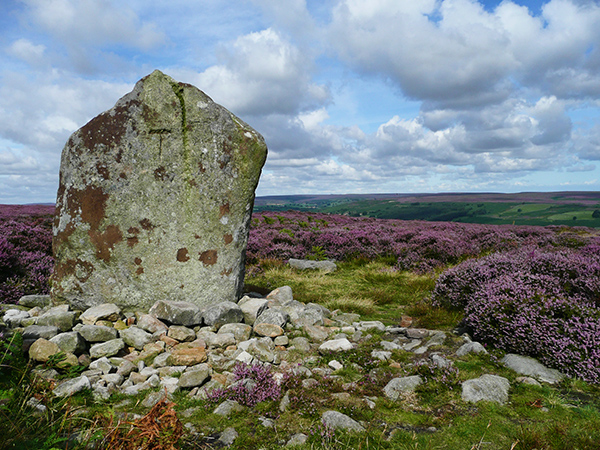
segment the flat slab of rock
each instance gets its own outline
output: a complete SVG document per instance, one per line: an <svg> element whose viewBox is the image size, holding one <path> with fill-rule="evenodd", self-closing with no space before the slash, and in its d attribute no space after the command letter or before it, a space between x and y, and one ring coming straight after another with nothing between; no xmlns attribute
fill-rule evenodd
<svg viewBox="0 0 600 450"><path fill-rule="evenodd" d="M360 432L364 432L365 428L356 421L348 416L337 411L330 410L323 413L322 417L322 421L324 425L330 428L335 429L340 429L353 431Z"/></svg>
<svg viewBox="0 0 600 450"><path fill-rule="evenodd" d="M469 380L462 383L462 399L467 402L475 403L479 401L491 401L501 404L505 404L508 400L508 392L510 387L510 383L506 378L494 375L485 374L478 378Z"/></svg>
<svg viewBox="0 0 600 450"><path fill-rule="evenodd" d="M121 313L121 309L116 305L112 303L102 303L104 304L97 305L87 309L83 312L79 318L83 324L88 325L94 325L97 321L102 320L115 321L119 319Z"/></svg>
<svg viewBox="0 0 600 450"><path fill-rule="evenodd" d="M291 258L288 262L290 267L301 270L318 270L327 273L333 272L337 270L337 266L334 262L329 260L321 261L306 260L296 259Z"/></svg>
<svg viewBox="0 0 600 450"><path fill-rule="evenodd" d="M147 309L160 299L189 301L201 306L239 298L243 285L244 257L255 190L268 152L263 138L252 128L193 86L178 82L158 70L139 80L131 92L120 99L113 108L97 116L70 136L62 153L53 242L56 263L51 296L82 310L109 300L128 310Z"/></svg>
<svg viewBox="0 0 600 450"><path fill-rule="evenodd" d="M390 380L383 390L386 397L390 398L392 400L397 400L403 392L411 392L415 390L417 386L418 386L424 382L421 377L417 375L412 375L414 376L401 377Z"/></svg>
<svg viewBox="0 0 600 450"><path fill-rule="evenodd" d="M565 375L555 369L548 368L533 358L514 354L507 354L502 358L501 362L507 367L520 374L533 377L542 382L553 384L558 383L565 378Z"/></svg>
<svg viewBox="0 0 600 450"><path fill-rule="evenodd" d="M149 311L150 315L160 320L174 325L191 326L202 324L202 313L201 308L197 305L189 302L181 301L170 301L160 300L153 304Z"/></svg>
<svg viewBox="0 0 600 450"><path fill-rule="evenodd" d="M328 352L338 352L352 350L354 347L352 343L346 338L336 339L330 340L325 342L319 346L319 352L323 353Z"/></svg>

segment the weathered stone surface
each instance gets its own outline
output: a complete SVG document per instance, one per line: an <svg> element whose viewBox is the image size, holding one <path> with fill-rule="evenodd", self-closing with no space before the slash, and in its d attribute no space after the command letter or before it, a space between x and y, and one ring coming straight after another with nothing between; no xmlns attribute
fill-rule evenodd
<svg viewBox="0 0 600 450"><path fill-rule="evenodd" d="M142 329L150 333L161 332L167 332L168 328L165 324L155 317L149 314L140 314L137 319L137 326Z"/></svg>
<svg viewBox="0 0 600 450"><path fill-rule="evenodd" d="M118 332L116 329L105 326L95 325L84 325L76 327L76 329L87 342L105 342L114 339L118 338Z"/></svg>
<svg viewBox="0 0 600 450"><path fill-rule="evenodd" d="M284 327L289 319L289 314L281 309L275 308L269 308L263 312L260 316L258 316L254 323L254 326L263 323L275 324L282 328Z"/></svg>
<svg viewBox="0 0 600 450"><path fill-rule="evenodd" d="M260 323L255 325L253 329L256 334L260 336L265 336L273 338L283 335L284 331L280 326L274 324L266 323Z"/></svg>
<svg viewBox="0 0 600 450"><path fill-rule="evenodd" d="M86 389L91 389L91 385L89 379L85 376L80 376L80 377L72 379L67 380L59 385L53 390L53 394L58 397L66 397L71 396L78 392L82 391Z"/></svg>
<svg viewBox="0 0 600 450"><path fill-rule="evenodd" d="M84 340L81 335L77 332L72 331L59 334L51 338L50 342L57 344L62 351L75 354L79 354L85 351L86 346Z"/></svg>
<svg viewBox="0 0 600 450"><path fill-rule="evenodd" d="M397 400L403 392L409 392L414 391L416 387L420 385L423 381L421 377L417 375L402 377L392 379L383 389L385 396L393 400Z"/></svg>
<svg viewBox="0 0 600 450"><path fill-rule="evenodd" d="M90 357L94 359L100 358L105 356L108 357L116 355L120 351L125 347L125 342L121 339L114 339L109 341L93 345L90 349Z"/></svg>
<svg viewBox="0 0 600 450"><path fill-rule="evenodd" d="M42 338L40 338L33 343L29 349L29 356L32 360L40 362L46 362L52 356L60 352L61 350L57 344Z"/></svg>
<svg viewBox="0 0 600 450"><path fill-rule="evenodd" d="M70 330L73 328L75 316L75 313L71 311L66 311L53 309L38 317L36 324L40 326L56 326L60 331L65 332Z"/></svg>
<svg viewBox="0 0 600 450"><path fill-rule="evenodd" d="M238 303L238 305L241 309L243 313L244 317L244 322L249 325L253 325L257 317L268 308L268 300L261 298L252 298L245 296Z"/></svg>
<svg viewBox="0 0 600 450"><path fill-rule="evenodd" d="M227 417L234 412L242 412L245 408L236 401L232 400L226 400L218 406L212 413L215 414Z"/></svg>
<svg viewBox="0 0 600 450"><path fill-rule="evenodd" d="M196 333L191 329L187 327L176 325L169 327L168 331L167 336L177 340L181 342L190 342L196 339Z"/></svg>
<svg viewBox="0 0 600 450"><path fill-rule="evenodd" d="M192 366L206 361L207 357L206 350L200 347L195 347L193 348L182 348L173 350L168 360L169 364L176 366Z"/></svg>
<svg viewBox="0 0 600 450"><path fill-rule="evenodd" d="M223 325L229 323L238 323L242 321L244 317L241 309L236 303L229 301L223 301L225 302L220 302L207 308L203 312L203 317L205 325L219 328Z"/></svg>
<svg viewBox="0 0 600 450"><path fill-rule="evenodd" d="M508 354L503 357L501 361L504 365L518 373L536 378L540 381L552 384L558 383L565 378L565 375L555 369L548 368L533 358L514 354Z"/></svg>
<svg viewBox="0 0 600 450"><path fill-rule="evenodd" d="M337 268L335 262L329 260L321 261L306 260L296 259L290 258L288 262L290 267L301 270L318 270L327 273L334 272Z"/></svg>
<svg viewBox="0 0 600 450"><path fill-rule="evenodd" d="M40 338L50 339L58 334L59 329L55 326L48 326L30 325L24 329L23 336L23 340L36 340Z"/></svg>
<svg viewBox="0 0 600 450"><path fill-rule="evenodd" d="M457 350L456 355L460 357L464 356L470 353L488 353L484 346L478 342L468 342L464 344Z"/></svg>
<svg viewBox="0 0 600 450"><path fill-rule="evenodd" d="M184 301L169 301L159 300L149 309L149 314L156 318L174 325L191 326L202 324L202 311L198 305Z"/></svg>
<svg viewBox="0 0 600 450"><path fill-rule="evenodd" d="M250 337L252 331L252 327L246 324L242 323L230 323L226 324L219 328L219 330L217 334L230 333L234 335L235 340L239 342L248 340Z"/></svg>
<svg viewBox="0 0 600 450"><path fill-rule="evenodd" d="M102 320L115 321L119 319L121 313L121 309L116 305L112 303L103 303L91 307L87 309L81 314L80 319L83 324L90 325L94 325L97 321Z"/></svg>
<svg viewBox="0 0 600 450"><path fill-rule="evenodd" d="M204 306L224 300L238 300L243 285L244 256L255 191L267 151L264 141L256 131L193 86L178 82L157 70L139 81L132 92L120 99L112 109L97 116L71 136L63 149L53 244L56 261L52 290L54 299L65 300L80 309L109 301L128 309L148 309L158 299L185 300Z"/></svg>
<svg viewBox="0 0 600 450"><path fill-rule="evenodd" d="M20 298L18 304L29 308L38 307L42 308L50 304L50 295L40 295L34 294L32 295L26 295Z"/></svg>
<svg viewBox="0 0 600 450"><path fill-rule="evenodd" d="M478 378L468 380L462 383L462 399L467 402L475 403L479 401L492 401L501 404L505 404L508 400L508 391L510 387L510 382L505 378L494 375L485 374Z"/></svg>
<svg viewBox="0 0 600 450"><path fill-rule="evenodd" d="M338 429L349 430L359 432L363 432L365 431L364 427L357 422L346 415L336 411L331 410L323 413L322 418L322 423L326 426L333 429Z"/></svg>
<svg viewBox="0 0 600 450"><path fill-rule="evenodd" d="M153 335L137 327L133 326L123 330L119 331L120 337L124 341L126 345L133 347L139 350L143 349L144 346L154 340Z"/></svg>
<svg viewBox="0 0 600 450"><path fill-rule="evenodd" d="M273 304L283 305L288 302L293 300L293 295L291 287L287 286L284 286L277 288L272 291L267 295L267 299Z"/></svg>
<svg viewBox="0 0 600 450"><path fill-rule="evenodd" d="M339 339L335 339L331 340L325 342L319 346L319 352L323 353L330 352L335 352L346 351L350 350L354 348L353 344L346 338Z"/></svg>
<svg viewBox="0 0 600 450"><path fill-rule="evenodd" d="M209 378L211 369L208 364L199 364L185 371L179 378L178 386L182 388L189 388L202 385L205 381Z"/></svg>

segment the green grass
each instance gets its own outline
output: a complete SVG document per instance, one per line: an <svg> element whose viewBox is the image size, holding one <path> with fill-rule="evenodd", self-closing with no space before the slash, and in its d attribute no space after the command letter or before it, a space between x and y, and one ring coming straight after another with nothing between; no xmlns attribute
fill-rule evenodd
<svg viewBox="0 0 600 450"><path fill-rule="evenodd" d="M325 367L334 358L345 366L330 377L323 377L314 371L317 386L303 387L299 378L290 377L285 387L292 400L289 409L283 412L279 411L279 400L264 402L226 418L213 414L216 403L190 398L185 391L173 395L174 408L181 421L190 423L205 438L216 436L227 427L234 427L239 435L231 449L281 449L293 434L302 432L309 435L307 443L297 448L303 450L323 449L490 450L596 450L600 441L600 387L577 380L567 380L556 386L530 386L516 382L517 375L497 362L503 354L492 351L487 355L470 355L455 359L456 372L430 371L417 363L425 357L401 350L394 350L390 361L378 362L371 357L371 350L379 348L383 333L373 331L371 339L358 345L354 351L336 354L290 352L288 361L312 368ZM339 264L338 271L328 274L312 271L296 271L277 261L262 262L260 271L250 266L246 284L264 292L285 285L290 286L297 301L321 303L331 309L361 313L363 320L378 320L390 325L398 324L402 314L413 317L416 326L445 330L447 337L445 345L433 349L450 358L464 341L452 332L461 319L460 314L431 306L427 298L435 283L435 275L425 276L392 270L393 261L381 259L373 261L359 260ZM15 351L0 353L11 368L2 370L0 378L0 410L1 414L0 448L37 448L42 449L65 448L67 436L85 429L88 439L104 437L125 420L131 422L132 413L143 415L149 412L141 404L147 392L133 398L115 394L107 401L96 403L88 392L65 399L51 399L48 386L32 383L28 363ZM483 402L472 404L462 402L460 382L486 373L497 374L511 381L510 400L505 406ZM427 376L428 382L395 402L386 398L380 392L390 378L415 374ZM328 432L320 423L321 413L332 408L362 422L367 429L366 433ZM33 395L43 398L50 410L46 415L35 416L25 403ZM199 437L192 439L186 435L177 448L186 449L211 448ZM275 428L267 428L261 423L268 418L275 422ZM365 398L376 403L372 409ZM12 433L9 441L1 434ZM84 448L71 443L68 448ZM298 331L290 332L290 336L302 334Z"/></svg>

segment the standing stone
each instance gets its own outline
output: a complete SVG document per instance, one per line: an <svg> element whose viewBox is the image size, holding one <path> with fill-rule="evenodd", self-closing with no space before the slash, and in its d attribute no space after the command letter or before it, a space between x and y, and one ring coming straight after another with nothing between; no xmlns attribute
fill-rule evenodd
<svg viewBox="0 0 600 450"><path fill-rule="evenodd" d="M132 92L121 98L111 110L102 113L72 135L63 149L54 230L53 248L56 261L51 293L54 300L70 303L74 309L84 309L106 302L114 303L126 310L148 309L158 300L188 301L203 306L227 300L238 301L243 284L245 251L255 191L267 151L263 138L253 129L193 86L178 82L157 70L136 83Z"/></svg>

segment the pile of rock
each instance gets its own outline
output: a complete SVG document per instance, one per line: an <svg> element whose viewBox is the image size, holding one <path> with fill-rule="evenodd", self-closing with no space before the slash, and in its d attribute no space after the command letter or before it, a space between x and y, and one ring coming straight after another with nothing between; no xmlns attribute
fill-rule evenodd
<svg viewBox="0 0 600 450"><path fill-rule="evenodd" d="M485 348L465 335L461 338L440 331L398 326L386 326L378 321L360 321L360 315L330 311L321 305L296 301L289 286L274 290L264 298L257 295L245 296L237 303L224 302L202 309L191 303L172 301L157 301L148 312L124 313L114 304L104 304L81 311L71 311L67 305L49 306L48 296L27 296L22 298L19 305L5 311L3 317L4 326L23 332L25 350L32 360L42 363L60 353L64 358L60 365L86 365L86 370L78 376L61 382L53 391L56 396L68 396L85 389L91 389L95 397L105 399L115 392L133 396L147 389L152 390L142 403L149 408L165 394L187 389L192 397L204 398L212 389L227 387L235 381L231 371L237 363L272 364L277 372L291 372L303 379L302 384L310 387L316 376L333 376L344 364L332 359L326 367L310 367L309 361L316 362L316 353L347 352L376 332L382 337L370 353L374 359L391 361L394 350L409 352L437 367L452 367L453 360L471 353L486 352ZM468 402L489 401L508 402L509 380L492 373L463 383L462 399ZM518 382L534 384L539 382L557 383L563 375L542 365L533 359L509 354L503 360L506 366L526 376L517 378ZM382 395L395 401L424 382L420 375L393 378L382 391ZM360 431L362 426L337 412L329 411L322 418L331 426ZM227 400L213 413L228 415L242 406ZM288 363L291 350L306 354L301 364ZM56 378L58 374L54 369L37 369L40 376ZM362 399L368 407L375 407L376 397ZM279 408L286 410L286 397ZM41 409L44 405L31 405Z"/></svg>

